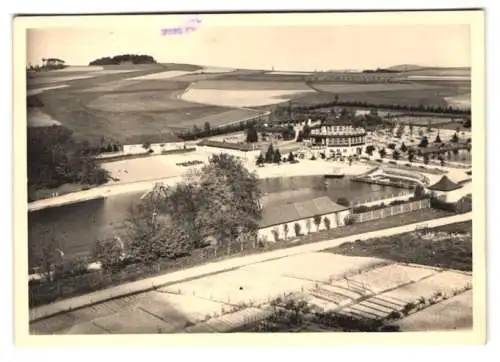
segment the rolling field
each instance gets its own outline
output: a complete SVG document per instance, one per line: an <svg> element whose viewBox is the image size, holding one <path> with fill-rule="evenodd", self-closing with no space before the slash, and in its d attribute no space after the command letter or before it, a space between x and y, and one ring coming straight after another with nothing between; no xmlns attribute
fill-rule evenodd
<svg viewBox="0 0 500 362"><path fill-rule="evenodd" d="M42 104L36 111L31 113L30 125L42 125L51 119L72 129L76 136L94 141L104 136L123 143L162 142L179 141L174 132L181 130L192 129L194 125L202 128L206 121L215 126L241 121L257 116L258 112L289 100L303 104L310 104L333 101L338 94L341 101L361 101L378 104L422 104L446 106L450 104L468 105L471 85L466 82L437 79L408 82L408 76L450 77L467 76L467 70L443 69L418 70L395 74L406 81L402 83L387 83L376 80L360 83L354 79L350 81L333 81L343 74L334 72L316 73L331 80L324 82L310 81L321 76L304 72L267 72L263 70L248 70L193 66L188 64L149 64L145 65L122 65L98 67L69 67L59 71L29 74L27 87L29 94L38 98ZM382 79L390 75L376 75ZM354 77L346 73L345 77Z"/></svg>
<svg viewBox="0 0 500 362"><path fill-rule="evenodd" d="M371 84L327 83L312 83L311 87L321 92L340 93L338 94L349 93L378 92L394 92L412 90L425 90L438 88L434 86L416 83L389 83Z"/></svg>
<svg viewBox="0 0 500 362"><path fill-rule="evenodd" d="M185 74L199 70L165 70L165 66L153 65L149 67L141 67L134 71L134 77L130 77L130 69L112 69L101 71L109 73L94 77L71 75L75 77L70 83L67 77L47 77L45 74L38 79L29 79L28 84L29 92L40 99L45 107L37 109L37 119L30 119L29 124L40 124L41 114L45 114L45 119L54 119L72 129L76 135L91 140L97 140L104 135L125 143L141 143L147 140L161 142L178 141L172 131L190 129L195 125L202 128L206 121L215 126L251 118L259 114L254 110L208 105L184 101L179 98L190 82L181 82L175 77L171 80L162 76L166 73ZM39 88L39 81L46 78L51 80L56 78L62 81L50 87ZM64 86L64 91L57 91Z"/></svg>
<svg viewBox="0 0 500 362"><path fill-rule="evenodd" d="M421 87L421 89L413 89L385 91L381 90L377 91L363 91L365 92L356 91L340 93L339 97L340 101L357 101L375 104L389 105L396 104L403 104L411 106L427 105L434 106L448 106L448 102L446 101L446 97L451 97L463 93L462 90L451 87L434 88L430 87ZM336 92L323 92L321 93L309 94L295 100L296 103L305 104L315 104L334 101Z"/></svg>

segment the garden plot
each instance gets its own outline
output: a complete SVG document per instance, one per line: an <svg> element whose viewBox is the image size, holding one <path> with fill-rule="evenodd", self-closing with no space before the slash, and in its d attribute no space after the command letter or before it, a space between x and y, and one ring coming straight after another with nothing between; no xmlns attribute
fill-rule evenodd
<svg viewBox="0 0 500 362"><path fill-rule="evenodd" d="M239 269L237 270L223 273L169 286L159 289L160 292L179 293L185 295L232 305L247 304L253 304L258 305L269 301L286 293L295 292L310 287L312 283L307 281L266 274L267 270L263 269L260 274L253 270L247 270Z"/></svg>
<svg viewBox="0 0 500 362"><path fill-rule="evenodd" d="M190 102L231 107L255 107L281 103L289 100L299 95L310 92L315 92L311 90L229 90L207 89L193 89L191 88L181 96L182 99Z"/></svg>
<svg viewBox="0 0 500 362"><path fill-rule="evenodd" d="M328 253L316 252L318 253L308 253L296 255L267 262L250 265L243 268L245 270L257 274L261 273L271 276L279 275L284 277L293 278L315 282L323 282L340 278L347 274L369 268L379 263L386 262L379 259L359 257L349 257Z"/></svg>
<svg viewBox="0 0 500 362"><path fill-rule="evenodd" d="M416 305L420 303L428 304L434 298L438 298L432 303L441 303L443 296L449 297L463 291L471 282L471 277L463 273L450 271L440 272L436 270L431 276L416 282L414 282L410 279L405 282L410 284L405 284L404 280L400 280L399 285L394 285L393 289L381 294L375 294L367 298L362 298L358 301L348 305L338 311L341 314L359 318L371 318L373 319L384 318L392 312L400 312L407 307L408 304ZM417 315L422 312L418 310ZM465 314L469 313L465 310Z"/></svg>
<svg viewBox="0 0 500 362"><path fill-rule="evenodd" d="M410 284L382 294L382 296L396 299L406 303L414 302L421 297L428 298L439 292L444 294L450 296L456 291L463 290L472 284L472 277L469 275L464 273L451 271L445 271L443 272L438 272L432 276L416 283Z"/></svg>
<svg viewBox="0 0 500 362"><path fill-rule="evenodd" d="M147 298L142 299L138 306L142 309L168 322L177 326L183 326L188 321L192 323L197 323L207 319L208 316L218 315L229 312L232 307L226 304L212 301L187 295L181 295L155 291L147 293Z"/></svg>
<svg viewBox="0 0 500 362"><path fill-rule="evenodd" d="M426 268L402 265L400 264L393 264L383 267L372 269L366 272L350 277L349 280L352 284L356 283L360 285L374 293L378 293L390 289L397 287L406 283L414 282L433 275L436 271L430 268Z"/></svg>
<svg viewBox="0 0 500 362"><path fill-rule="evenodd" d="M430 331L460 329L465 329L472 328L473 324L473 291L469 291L456 296L411 315L395 323L403 332L410 331L419 331L417 332Z"/></svg>
<svg viewBox="0 0 500 362"><path fill-rule="evenodd" d="M137 334L142 333L149 333L161 331L169 332L173 330L175 326L141 309L134 306L134 307L125 308L114 314L104 317L95 319L93 322L96 326L102 328L110 333L128 334L133 333Z"/></svg>

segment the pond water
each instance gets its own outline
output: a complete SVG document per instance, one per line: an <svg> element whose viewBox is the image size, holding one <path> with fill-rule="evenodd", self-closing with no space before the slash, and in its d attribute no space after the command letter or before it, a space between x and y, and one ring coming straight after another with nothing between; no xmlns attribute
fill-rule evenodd
<svg viewBox="0 0 500 362"><path fill-rule="evenodd" d="M29 262L31 268L36 261L36 253L46 241L54 237L66 257L91 255L95 240L104 239L124 232L124 222L127 217L129 205L138 202L143 191L109 197L105 199L95 200L54 208L49 208L28 213L28 228ZM321 176L301 176L299 177L273 178L260 180L261 190L268 195L275 195L270 202L274 204L292 201L296 198L304 199L304 195L301 191L307 191L307 198L323 196L328 196L334 201L341 197L354 201L358 201L392 195L403 190L384 186L354 182L347 177L340 179L325 179Z"/></svg>

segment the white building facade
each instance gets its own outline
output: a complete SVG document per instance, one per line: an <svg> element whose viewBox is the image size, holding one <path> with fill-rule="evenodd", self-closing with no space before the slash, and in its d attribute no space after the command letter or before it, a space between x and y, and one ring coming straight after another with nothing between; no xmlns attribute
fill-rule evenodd
<svg viewBox="0 0 500 362"><path fill-rule="evenodd" d="M325 123L325 124L317 126L311 128L310 136L308 142L312 151L318 153L322 152L328 157L343 157L348 156L361 155L365 147L367 134L364 128L354 128L351 124L333 123Z"/></svg>

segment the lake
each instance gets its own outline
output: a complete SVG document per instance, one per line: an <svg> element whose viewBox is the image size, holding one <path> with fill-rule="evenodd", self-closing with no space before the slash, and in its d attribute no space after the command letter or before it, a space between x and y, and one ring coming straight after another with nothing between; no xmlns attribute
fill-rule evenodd
<svg viewBox="0 0 500 362"><path fill-rule="evenodd" d="M86 202L41 210L28 213L28 228L29 264L32 268L36 262L36 253L46 241L54 237L67 258L90 255L95 241L105 239L124 232L124 222L127 217L129 205L139 202L142 192L134 192ZM296 201L327 195L334 201L341 197L354 201L358 201L392 195L403 190L376 185L353 182L347 177L340 179L330 179L326 180L321 176L300 176L296 177L261 179L260 183L262 191L266 194L264 205L274 205L285 202Z"/></svg>

